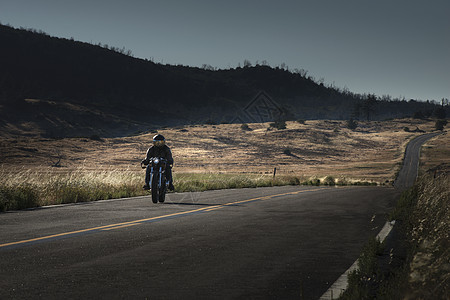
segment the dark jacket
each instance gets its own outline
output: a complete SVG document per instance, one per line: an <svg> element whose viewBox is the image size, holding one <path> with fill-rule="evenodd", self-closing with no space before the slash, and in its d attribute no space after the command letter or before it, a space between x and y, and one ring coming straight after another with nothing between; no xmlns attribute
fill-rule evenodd
<svg viewBox="0 0 450 300"><path fill-rule="evenodd" d="M148 149L147 152L146 156L147 160L151 160L149 159L155 157L160 157L164 158L169 162L167 163L172 164L174 163L172 155L170 148L166 145L164 145L160 147L153 146Z"/></svg>

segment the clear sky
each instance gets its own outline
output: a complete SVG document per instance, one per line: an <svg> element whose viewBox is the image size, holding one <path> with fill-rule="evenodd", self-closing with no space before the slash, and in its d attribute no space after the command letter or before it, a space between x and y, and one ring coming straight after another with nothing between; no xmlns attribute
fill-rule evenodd
<svg viewBox="0 0 450 300"><path fill-rule="evenodd" d="M304 69L317 79L323 78L326 83L358 93L374 93L379 96L386 95L425 100L450 98L450 0L281 0L277 1L255 0L187 0L183 1L167 0L156 1L150 0L0 0L0 22L17 28L22 27L42 30L52 36L63 37L96 44L100 43L132 51L135 57L146 58L161 63L201 66L207 64L219 68L233 68L246 59L253 63L265 61L274 66L284 63L291 69Z"/></svg>

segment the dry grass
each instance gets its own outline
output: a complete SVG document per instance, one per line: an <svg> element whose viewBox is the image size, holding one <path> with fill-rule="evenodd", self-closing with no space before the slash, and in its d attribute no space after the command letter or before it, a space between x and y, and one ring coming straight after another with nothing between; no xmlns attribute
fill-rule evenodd
<svg viewBox="0 0 450 300"><path fill-rule="evenodd" d="M165 135L174 155L175 162L174 175L176 191L200 191L212 189L251 187L293 184L342 184L369 183L388 184L392 182L401 163L405 146L411 138L423 132L410 132L418 127L423 131L431 132L435 123L415 120L395 120L383 122L360 122L358 129L354 131L347 129L344 121L308 121L304 124L288 121L286 129L280 130L270 128L269 124L250 124L244 130L240 124L231 124L200 126L187 126L183 128L169 128L158 131ZM97 137L85 138L48 139L24 136L13 138L5 136L0 142L0 210L16 209L25 207L142 195L144 173L139 164L151 142L154 132L130 137L101 139ZM448 150L448 145L436 139L430 144L434 154L429 151L424 154L433 157L433 163L439 162ZM274 181L272 174L275 167L278 172ZM410 127L406 132L403 127Z"/></svg>
<svg viewBox="0 0 450 300"><path fill-rule="evenodd" d="M404 126L413 130L417 127L427 132L433 131L434 122L407 119L381 122L360 122L359 127L354 131L347 129L344 121L308 121L304 124L289 121L285 130L268 130L270 124L249 124L250 130L243 130L240 124L226 124L164 129L157 131L166 136L167 143L172 149L175 161L174 173L185 173L272 174L275 166L279 175L291 175L303 178L323 178L330 175L341 181L363 180L383 183L392 181L402 160L405 146L411 138L422 133L404 131ZM117 172L125 171L143 175L139 164L151 142L152 132L132 137L114 138L98 141L87 138L70 138L59 140L21 137L17 138L4 138L0 143L0 163L4 169L14 171L18 168L48 172L46 168L60 161L61 168L51 168L51 173L65 173L76 170L94 171L107 171L113 169Z"/></svg>
<svg viewBox="0 0 450 300"><path fill-rule="evenodd" d="M450 173L450 136L446 131L442 134L428 141L423 147L421 154L421 171L422 173L426 172L433 173L433 176L436 170L436 175L443 173Z"/></svg>
<svg viewBox="0 0 450 300"><path fill-rule="evenodd" d="M89 171L82 168L65 172L54 172L53 168L47 167L33 170L25 169L15 170L0 168L0 211L7 210L66 203L72 203L115 198L135 196L144 194L139 174L125 170L118 171L113 169L98 171Z"/></svg>
<svg viewBox="0 0 450 300"><path fill-rule="evenodd" d="M409 233L410 242L414 250L412 261L410 263L409 285L408 292L409 299L447 299L450 294L450 211L450 177L446 174L442 174L434 178L431 176L424 176L418 183L418 195L417 204L412 215L412 227Z"/></svg>
<svg viewBox="0 0 450 300"><path fill-rule="evenodd" d="M64 172L55 172L51 167L44 169L26 170L28 169L15 170L0 168L0 211L11 210L57 204L82 202L106 199L139 196L149 194L142 189L142 177L139 173L127 170L120 170L114 169L95 171L81 168ZM201 174L192 173L188 174L178 174L174 176L177 184L175 192L200 191L215 189L254 187L285 185L297 185L301 183L299 178L292 176L279 176L275 178L266 175L248 174Z"/></svg>

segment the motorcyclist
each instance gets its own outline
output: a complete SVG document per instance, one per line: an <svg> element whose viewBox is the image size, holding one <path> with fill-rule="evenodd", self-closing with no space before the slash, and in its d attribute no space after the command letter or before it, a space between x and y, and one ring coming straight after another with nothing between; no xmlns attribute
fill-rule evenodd
<svg viewBox="0 0 450 300"><path fill-rule="evenodd" d="M174 190L172 174L172 166L174 162L170 148L165 144L165 139L163 135L158 134L153 137L153 145L147 150L146 157L142 162L142 164L147 165L146 172L144 189L149 191L150 187L150 182L151 166L149 163L151 158L155 157L159 157L164 158L168 161L165 172L167 180L169 181L168 189L172 191Z"/></svg>

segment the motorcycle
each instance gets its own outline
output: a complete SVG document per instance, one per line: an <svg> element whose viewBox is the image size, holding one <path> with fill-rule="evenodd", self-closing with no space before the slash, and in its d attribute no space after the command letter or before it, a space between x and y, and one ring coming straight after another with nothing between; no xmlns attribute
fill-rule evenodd
<svg viewBox="0 0 450 300"><path fill-rule="evenodd" d="M158 200L161 204L165 201L165 197L169 183L166 177L166 167L168 163L166 159L158 157L154 157L147 162L151 169L150 174L150 185L152 197L152 203L158 203ZM145 163L141 161L141 167L146 169Z"/></svg>

